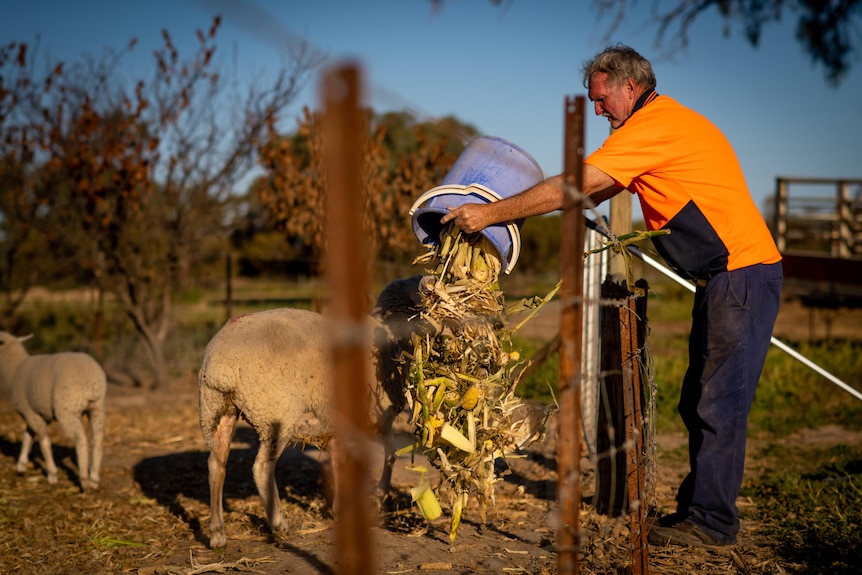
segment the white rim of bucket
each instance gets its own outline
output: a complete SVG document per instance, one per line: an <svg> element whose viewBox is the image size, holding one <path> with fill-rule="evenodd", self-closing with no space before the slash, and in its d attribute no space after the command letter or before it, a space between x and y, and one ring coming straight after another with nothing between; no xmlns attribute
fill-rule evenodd
<svg viewBox="0 0 862 575"><path fill-rule="evenodd" d="M417 209L427 201L439 195L449 194L462 195L477 195L490 202L501 200L501 196L489 188L477 183L474 183L467 186L461 185L444 185L433 188L420 195L409 210L408 215L412 216ZM521 241L519 228L513 223L507 223L506 226L512 239L512 255L504 271L508 275L514 267L520 255Z"/></svg>

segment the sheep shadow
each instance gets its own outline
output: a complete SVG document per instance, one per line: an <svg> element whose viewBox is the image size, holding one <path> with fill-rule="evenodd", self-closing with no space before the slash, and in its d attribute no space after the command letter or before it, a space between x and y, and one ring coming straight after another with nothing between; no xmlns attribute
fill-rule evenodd
<svg viewBox="0 0 862 575"><path fill-rule="evenodd" d="M80 491L82 488L75 463L76 453L74 448L64 445L52 444L52 453L60 477L63 473ZM0 454L7 456L12 460L7 464L14 468L17 462L21 449L21 441L10 441L4 437L0 436ZM41 447L38 442L34 442L30 455L30 465L47 480L47 473Z"/></svg>
<svg viewBox="0 0 862 575"><path fill-rule="evenodd" d="M184 501L192 500L209 507L208 461L209 452L187 451L142 459L133 467L133 477L145 496L152 499L190 527L196 539L204 545L209 541L199 518L184 505ZM324 463L316 450L303 450L298 447L288 447L282 454L276 467L275 476L282 502L308 511L312 509L329 509L326 499ZM260 444L253 428L239 427L234 434L232 450L228 459L223 493L225 513L230 512L234 501L252 498L258 501L258 493L252 475L252 466ZM264 512L261 508L259 514L249 514L248 519L255 527L268 532L268 526Z"/></svg>
<svg viewBox="0 0 862 575"><path fill-rule="evenodd" d="M133 468L133 477L144 494L189 526L196 540L205 546L210 540L205 522L209 515L208 451L186 451L141 459ZM287 513L291 507L332 519L330 483L326 468L329 457L314 449L303 450L298 447L288 447L280 457L275 473L281 499ZM232 441L233 447L228 458L224 488L224 508L226 513L237 507L235 502L251 498L258 504L259 498L252 474L252 466L260 444L253 428L241 426L237 428ZM378 527L393 533L411 534L428 525L416 507L409 492L393 486L378 508ZM544 500L553 500L556 496L556 479L537 479L532 473L521 473L501 458L496 464L505 481L524 485L527 493ZM246 519L257 531L270 533L263 508L246 513ZM552 470L556 467L555 458L546 456L538 451L527 451L523 453L537 466ZM481 525L466 518L462 522L478 530L500 531L494 524ZM187 505L191 500L207 508L205 512L196 512ZM406 445L411 439L410 434L400 433L397 443ZM287 543L275 541L281 547Z"/></svg>
<svg viewBox="0 0 862 575"><path fill-rule="evenodd" d="M552 477L536 478L534 473L522 472L524 465L520 465L517 460L509 461L501 458L495 461L495 469L497 473L507 483L524 487L524 492L537 499L548 501L554 501L557 496L557 480L556 476L557 462L556 457L549 456L538 450L523 450L519 454L523 459L546 472L541 475L552 474Z"/></svg>

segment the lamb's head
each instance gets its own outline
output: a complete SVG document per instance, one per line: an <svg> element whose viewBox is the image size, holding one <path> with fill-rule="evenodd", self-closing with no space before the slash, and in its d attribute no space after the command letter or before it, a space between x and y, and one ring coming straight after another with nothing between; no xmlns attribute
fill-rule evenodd
<svg viewBox="0 0 862 575"><path fill-rule="evenodd" d="M33 334L17 337L7 332L0 332L0 389L7 392L11 382L12 375L20 363L29 355L22 343L31 338Z"/></svg>
<svg viewBox="0 0 862 575"><path fill-rule="evenodd" d="M405 402L405 390L408 366L403 354L412 352L412 335L423 336L434 332L433 326L421 317L421 294L423 289L433 286L433 278L417 275L392 281L381 291L371 315L373 347L377 386L373 409L400 411Z"/></svg>
<svg viewBox="0 0 862 575"><path fill-rule="evenodd" d="M384 287L378 297L371 315L374 327L374 344L378 351L388 348L405 348L415 334L424 335L434 332L434 327L422 317L422 295L433 288L435 279L430 276L415 275L411 277L394 280Z"/></svg>
<svg viewBox="0 0 862 575"><path fill-rule="evenodd" d="M422 295L427 293L434 288L435 279L431 276L416 275L411 277L394 280L385 286L379 295L372 311L372 316L380 319L385 322L395 320L408 321L421 311Z"/></svg>
<svg viewBox="0 0 862 575"><path fill-rule="evenodd" d="M33 334L29 334L24 336L15 336L9 333L4 331L0 331L0 345L14 341L21 343L30 339L33 337Z"/></svg>

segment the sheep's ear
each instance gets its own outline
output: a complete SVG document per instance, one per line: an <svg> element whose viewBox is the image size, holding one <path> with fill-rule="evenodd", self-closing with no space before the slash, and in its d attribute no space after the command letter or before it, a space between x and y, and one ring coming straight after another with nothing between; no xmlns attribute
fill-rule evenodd
<svg viewBox="0 0 862 575"><path fill-rule="evenodd" d="M23 336L21 336L17 338L19 342L23 342L28 340L32 338L34 334L30 334Z"/></svg>

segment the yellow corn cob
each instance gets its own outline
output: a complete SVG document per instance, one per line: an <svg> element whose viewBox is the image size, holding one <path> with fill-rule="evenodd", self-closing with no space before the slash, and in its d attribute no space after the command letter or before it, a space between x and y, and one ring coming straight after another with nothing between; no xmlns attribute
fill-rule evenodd
<svg viewBox="0 0 862 575"><path fill-rule="evenodd" d="M479 387L474 385L469 388L463 395L461 399L461 407L466 410L469 411L473 409L477 406L482 395L482 391Z"/></svg>

